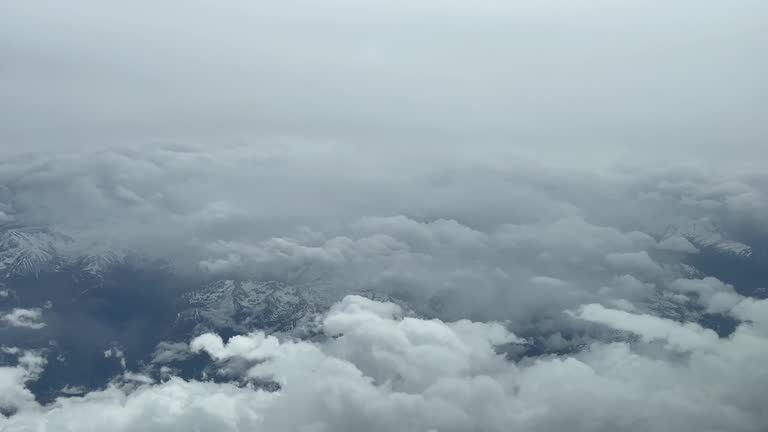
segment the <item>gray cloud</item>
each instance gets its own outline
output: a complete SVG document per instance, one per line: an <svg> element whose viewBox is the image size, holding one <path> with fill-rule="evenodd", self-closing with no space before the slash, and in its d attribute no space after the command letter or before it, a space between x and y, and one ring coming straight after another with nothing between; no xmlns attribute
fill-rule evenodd
<svg viewBox="0 0 768 432"><path fill-rule="evenodd" d="M696 301L706 307L709 312L718 313L723 313L728 312L742 300L742 296L737 293L732 285L726 284L714 277L708 277L701 279L678 279L669 284L671 289L686 293L696 294Z"/></svg>
<svg viewBox="0 0 768 432"><path fill-rule="evenodd" d="M683 237L678 235L666 238L659 242L656 247L661 250L665 250L674 252L689 253L700 253L699 249L694 246L690 241Z"/></svg>
<svg viewBox="0 0 768 432"><path fill-rule="evenodd" d="M642 288L642 284L663 285L688 274L684 265L692 240L702 247L717 247L727 251L749 249L731 221L751 212L729 204L735 196L763 193L761 177L747 173L708 177L682 170L653 171L646 169L629 176L608 165L600 168L597 175L589 168L561 168L544 160L519 162L495 153L465 162L455 150L445 150L430 165L427 153L415 152L412 159L401 163L400 155L361 150L342 144L307 152L301 145L276 145L186 149L170 148L71 153L9 160L0 165L0 177L7 186L7 208L19 223L54 227L74 240L60 246L67 250L129 249L151 257L169 259L178 270L220 277L253 277L287 279L316 285L328 304L360 289L407 297L424 312L447 318L510 319L523 322L542 312L552 316L580 304L605 301L608 306L621 299L641 308L654 298L655 289ZM719 206L690 206L670 184L685 184L685 190L713 190L705 196ZM628 274L638 280L637 290L614 281ZM542 282L541 276L565 282L558 286Z"/></svg>
<svg viewBox="0 0 768 432"><path fill-rule="evenodd" d="M647 342L661 341L667 349L687 351L687 359L645 349L642 342L592 343L589 349L573 356L552 356L514 364L493 348L505 343L526 344L498 323L447 322L409 317L397 305L351 296L332 307L323 320L323 328L331 338L324 342L282 340L260 333L236 336L225 342L216 334L205 334L191 341L191 350L207 352L217 362L237 358L258 362L244 373L253 377L274 379L282 384L278 393L172 378L162 384L115 385L79 398L61 398L53 408L25 409L0 423L7 428L32 428L42 422L61 430L101 430L109 423L114 430L172 430L193 425L231 430L358 430L364 424L375 430L522 430L609 430L619 425L625 430L666 430L670 424L681 430L759 430L766 421L759 359L764 358L768 343L761 319L754 324L742 324L730 338L719 339L715 333L692 324L586 305L573 314L579 318L638 335ZM740 314L758 319L766 300L746 299ZM722 362L735 366L723 369Z"/></svg>
<svg viewBox="0 0 768 432"><path fill-rule="evenodd" d="M0 409L0 429L25 431L42 425L59 430L278 430L307 432L369 430L449 431L454 430L699 430L756 431L768 423L763 411L766 349L766 301L735 281L708 276L696 263L716 255L738 272L763 256L768 239L768 177L765 173L767 45L762 33L768 10L764 1L745 0L738 7L711 0L682 2L577 0L448 2L363 0L230 2L137 1L125 6L82 0L61 4L49 0L10 4L0 16L0 118L0 273L14 275L32 268L35 275L60 266L59 257L87 257L92 269L129 256L164 260L185 285L222 278L282 281L314 302L308 321L322 333L304 341L256 331L228 339L210 332L193 340L162 342L145 362L116 345L100 345L97 351L121 363L119 374L102 390L70 389L50 406L38 405L28 387L42 372L46 359L39 351L3 347L0 371ZM45 332L42 310L18 306L11 276L0 281L2 331ZM176 365L202 356L227 371L233 382L220 384L181 379ZM280 383L280 391L272 393L248 387L267 379ZM730 319L737 328L726 338L712 330ZM58 315L44 311L50 329Z"/></svg>
<svg viewBox="0 0 768 432"><path fill-rule="evenodd" d="M541 3L482 1L470 7L452 3L425 1L415 5L374 0L362 2L297 3L236 1L225 7L208 3L142 2L120 7L90 0L79 0L64 9L54 1L36 5L14 4L3 15L0 51L8 61L3 71L2 140L13 150L108 147L141 141L167 139L219 143L286 134L304 138L376 143L442 141L429 145L438 152L445 144L483 141L535 154L546 153L562 161L625 158L656 159L659 152L684 158L745 162L762 146L766 64L761 26L768 13L763 1L749 0L736 9L714 1L686 1L674 7L661 7L659 2L548 1Z"/></svg>

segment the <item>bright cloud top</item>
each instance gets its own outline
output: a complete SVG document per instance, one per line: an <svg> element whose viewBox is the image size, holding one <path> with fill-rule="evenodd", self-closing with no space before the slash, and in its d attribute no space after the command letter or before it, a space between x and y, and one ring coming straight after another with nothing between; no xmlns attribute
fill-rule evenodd
<svg viewBox="0 0 768 432"><path fill-rule="evenodd" d="M224 368L229 360L247 360L253 365L242 372L249 378L278 381L280 389L273 393L246 387L173 378L158 384L134 384L118 380L104 390L92 392L81 398L61 398L49 407L36 406L19 385L40 367L25 353L16 368L4 368L6 386L13 385L16 392L4 392L6 406L13 404L21 411L0 423L8 431L48 428L65 431L135 430L166 431L197 427L221 430L354 431L363 428L379 431L560 430L587 431L615 429L645 431L714 429L719 430L759 431L768 419L761 408L767 401L762 390L768 383L768 374L761 360L768 354L768 338L759 313L768 307L765 300L744 299L737 313L756 324L742 324L730 338L722 339L696 325L586 305L573 314L579 319L594 322L639 336L644 342L592 343L589 348L574 356L553 356L512 363L502 352L506 344L526 344L498 323L448 322L410 317L397 305L349 295L322 318L323 341L282 340L259 332L235 337L226 342L213 333L199 336L189 344L192 352L206 352ZM654 341L662 342L670 350L654 348ZM682 348L687 355L674 354Z"/></svg>

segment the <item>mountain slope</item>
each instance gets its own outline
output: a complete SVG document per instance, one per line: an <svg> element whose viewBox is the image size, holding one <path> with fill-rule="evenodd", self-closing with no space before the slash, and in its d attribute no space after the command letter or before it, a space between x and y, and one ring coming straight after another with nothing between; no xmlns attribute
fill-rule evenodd
<svg viewBox="0 0 768 432"><path fill-rule="evenodd" d="M36 275L45 270L53 270L61 261L60 249L72 240L65 236L46 229L39 228L7 227L0 230L0 279L6 279L16 276L21 276L30 274Z"/></svg>
<svg viewBox="0 0 768 432"><path fill-rule="evenodd" d="M687 239L696 246L703 249L707 248L724 254L747 258L751 256L753 252L750 246L740 242L727 238L720 227L709 218L699 218L701 219L689 220L669 226L664 233L664 237L670 237L674 235L678 235Z"/></svg>

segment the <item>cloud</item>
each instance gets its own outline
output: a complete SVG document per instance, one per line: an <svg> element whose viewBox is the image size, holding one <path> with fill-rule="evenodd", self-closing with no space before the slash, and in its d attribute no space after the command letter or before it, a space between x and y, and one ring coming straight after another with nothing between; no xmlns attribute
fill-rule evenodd
<svg viewBox="0 0 768 432"><path fill-rule="evenodd" d="M414 305L426 304L431 298L442 298L444 317L471 316L484 319L500 317L504 313L511 319L524 321L530 312L557 314L564 308L601 296L627 295L627 291L602 290L597 288L625 272L638 272L641 277L656 277L662 270L645 251L656 243L648 234L587 223L583 218L570 217L531 224L504 224L491 229L476 229L454 220L419 221L402 215L385 217L364 217L328 232L302 228L288 235L255 242L212 242L205 247L211 257L200 262L201 268L216 275L245 275L258 278L291 277L286 275L304 274L312 282L308 289L323 291L322 296L337 299L361 289L407 298ZM652 289L636 289L633 299L647 298L654 294ZM603 260L606 255L615 269L607 268ZM461 312L451 310L460 305Z"/></svg>
<svg viewBox="0 0 768 432"><path fill-rule="evenodd" d="M8 120L2 131L8 152L111 146L127 142L186 139L216 143L289 131L298 136L349 137L359 142L401 140L423 144L431 136L450 143L480 134L489 142L532 143L528 152L547 152L564 161L610 158L632 151L639 159L670 152L669 157L743 159L763 149L759 140L766 130L750 113L763 111L761 77L766 65L761 56L760 25L767 12L763 2L748 0L738 11L709 0L706 4L686 0L681 8L661 13L656 1L602 7L605 3L550 1L538 4L484 0L469 7L458 2L364 2L335 1L321 7L305 0L296 8L271 0L258 7L240 0L225 9L201 2L180 12L173 2L163 6L143 0L128 8L91 0L76 0L70 19L63 19L54 1L40 8L17 4L2 18L3 53L15 61L2 73L12 101L24 96L28 104L3 103L0 114ZM28 45L27 32L43 21L51 33ZM689 49L698 40L721 40L709 49ZM518 30L532 36L524 40L516 37ZM52 125L52 129L30 127L41 123Z"/></svg>
<svg viewBox="0 0 768 432"><path fill-rule="evenodd" d="M203 334L191 342L192 351L207 352L219 365L237 358L251 361L251 367L242 372L253 378L279 381L280 389L273 393L255 388L171 378L161 383L115 381L110 387L75 398L61 397L51 407L36 407L31 401L14 415L0 420L6 430L32 429L43 423L58 430L132 430L162 431L195 426L220 430L353 431L365 427L372 430L504 430L515 429L591 431L617 427L631 431L666 430L671 425L684 431L701 429L758 431L765 423L763 381L759 360L768 351L768 332L751 324L741 324L731 337L723 339L696 325L587 305L572 313L575 317L637 334L648 342L592 342L587 350L573 355L549 356L514 363L496 350L500 344L527 344L498 323L446 322L413 317L396 305L349 295L323 316L324 340L311 341L283 340L257 332L224 340L216 334ZM657 340L673 351L684 349L689 356L682 358L652 349ZM753 300L741 313L750 315L766 301Z"/></svg>
<svg viewBox="0 0 768 432"><path fill-rule="evenodd" d="M699 249L692 244L688 240L681 236L673 236L664 239L657 244L656 247L657 249L669 251L674 252L689 253L694 254L699 252Z"/></svg>
<svg viewBox="0 0 768 432"><path fill-rule="evenodd" d="M613 277L607 285L600 288L600 293L607 296L630 300L645 299L652 295L655 292L656 284L644 282L631 275L625 274L624 275Z"/></svg>
<svg viewBox="0 0 768 432"><path fill-rule="evenodd" d="M749 321L754 329L762 335L768 334L768 319L765 313L768 308L768 300L759 300L752 298L745 298L734 307L733 312L735 316L742 320Z"/></svg>
<svg viewBox="0 0 768 432"><path fill-rule="evenodd" d="M745 239L728 221L747 210L729 207L728 199L747 190L720 180L732 176L752 190L761 190L763 177L721 171L715 180L684 169L622 171L616 167L559 167L543 159L516 161L496 150L466 158L450 147L436 156L418 148L406 157L378 149L365 151L340 143L321 150L259 143L251 145L170 149L164 147L43 155L0 162L0 178L9 188L15 222L22 227L44 226L75 239L65 250L86 251L95 242L132 250L138 257L166 259L187 288L218 277L281 281L311 299L313 311L323 312L351 292L399 303L400 311L354 302L344 307L361 309L326 316L323 326L336 340L293 342L271 335L211 338L197 352L208 352L226 373L234 382L217 387L176 376L193 357L177 339L141 360L132 347L125 371L136 373L81 403L67 399L65 409L80 410L104 396L118 416L127 401L175 392L193 399L215 390L263 408L230 408L255 414L254 423L229 413L222 430L269 424L274 431L303 426L341 430L377 423L384 430L467 430L487 417L489 429L596 429L598 424L652 430L664 421L683 430L701 418L730 430L749 430L755 416L745 401L689 404L708 392L689 382L716 373L716 366L682 374L685 391L671 404L671 384L650 381L654 373L668 378L683 367L680 358L710 356L713 363L729 364L703 321L679 329L672 320L700 319L686 302L698 301L704 310L738 319L735 300L724 291L710 297L674 286L674 280L694 277L686 254L670 251L663 239L681 236L690 225L705 218L713 222L705 227L719 241ZM682 179L714 193L694 195L698 201L717 201L719 206L691 205L680 196L695 194L666 187L659 180ZM647 366L644 383L611 376L610 363ZM327 377L322 388L303 389L292 383L316 379L293 370L317 365ZM244 393L236 386L273 379L280 383L281 394ZM199 415L184 407L167 425L159 417L143 425L161 429ZM13 416L13 423L48 418L47 407ZM145 370L130 370L143 359L154 372L155 384L143 383ZM724 393L739 391L745 380L732 375L733 383L717 382ZM514 334L520 341L491 349L493 331L502 342ZM627 423L606 414L606 410L629 413ZM333 394L328 406L317 406L311 399ZM263 365L262 373L247 375L253 361ZM306 414L292 420L293 406L306 407ZM581 311L580 305L597 305L571 317L562 310ZM286 358L272 362L266 348ZM403 426L394 420L413 417L413 423ZM56 306L46 318L53 328ZM664 413L652 420L642 413ZM366 331L351 344L353 333ZM137 424L126 419L126 431ZM657 398L668 405L645 402Z"/></svg>
<svg viewBox="0 0 768 432"><path fill-rule="evenodd" d="M36 330L43 329L46 325L42 320L42 309L32 309L14 308L12 311L4 314L0 314L0 321L1 321L12 327L21 327Z"/></svg>
<svg viewBox="0 0 768 432"><path fill-rule="evenodd" d="M535 285L538 285L554 287L563 287L567 285L567 282L563 281L563 280L546 276L533 276L529 281Z"/></svg>
<svg viewBox="0 0 768 432"><path fill-rule="evenodd" d="M44 357L37 352L23 350L13 347L0 347L0 356L9 356L16 357L16 366L0 366L0 425L2 425L3 416L14 413L20 409L35 406L34 396L30 390L26 387L25 383L29 381L33 381L38 378L46 362Z"/></svg>
<svg viewBox="0 0 768 432"><path fill-rule="evenodd" d="M576 312L570 312L574 316L584 320L606 325L619 330L631 332L640 336L647 341L661 340L667 342L671 348L683 350L705 349L717 343L718 335L713 331L691 323L683 325L672 320L656 317L651 315L635 314L619 310L608 309L598 304L582 305Z"/></svg>
<svg viewBox="0 0 768 432"><path fill-rule="evenodd" d="M126 369L127 365L124 351L118 347L112 347L104 351L103 356L108 359L113 358L117 360L123 369Z"/></svg>
<svg viewBox="0 0 768 432"><path fill-rule="evenodd" d="M605 256L608 264L620 271L634 273L647 276L654 276L661 273L662 269L648 254L645 250L638 252L612 253Z"/></svg>
<svg viewBox="0 0 768 432"><path fill-rule="evenodd" d="M742 300L742 296L737 293L732 285L726 284L714 277L706 277L702 279L677 279L670 283L670 288L683 293L696 295L696 301L706 308L708 312L715 313L725 313L729 311Z"/></svg>
<svg viewBox="0 0 768 432"><path fill-rule="evenodd" d="M553 317L582 303L616 304L620 298L642 308L655 294L655 290L613 287L614 279L628 274L647 284L688 276L682 266L685 254L670 254L654 238L674 238L693 221L709 218L712 237L729 242L733 234L723 229L730 217L727 198L762 187L757 178L739 174L707 177L697 169L640 170L625 174L613 167L561 167L544 159L517 159L495 148L466 157L454 147L437 154L415 147L405 160L398 149L388 153L379 148L357 148L344 142L328 142L314 148L291 138L263 139L252 144L184 147L162 146L40 155L3 161L0 177L8 185L16 219L21 226L50 226L75 240L61 249L91 253L95 244L169 262L176 271L200 277L276 279L319 290L325 306L352 292L366 291L403 298L421 312L444 319L511 320L523 326L536 315ZM698 195L724 203L718 210L682 205L679 194L701 189ZM541 276L564 281L562 285L542 284ZM655 200L637 199L639 193L659 195ZM686 179L685 188L669 186L681 178ZM127 190L137 198L125 200Z"/></svg>
<svg viewBox="0 0 768 432"><path fill-rule="evenodd" d="M45 0L38 5L16 2L0 16L0 53L9 65L0 70L0 119L0 242L1 332L32 347L77 338L83 351L66 354L122 364L117 378L81 392L77 382L55 384L83 394L39 406L28 391L38 374L19 350L0 359L6 408L19 413L0 420L0 429L113 430L421 430L702 430L753 431L768 423L759 408L764 405L765 326L763 299L742 295L754 289L768 239L768 176L764 173L766 100L763 25L768 14L765 1L747 0L737 8L714 1L683 0L672 9L659 1L549 0L540 2L332 0L326 3L234 0L228 4L135 1L126 6L76 0L65 6ZM229 330L206 328L191 341L145 317L174 313L176 289L195 290L218 278L276 282L306 300L307 341L257 331L233 337ZM84 256L100 258L114 252L135 276L161 268L167 285L104 272L127 290L79 291L86 277L66 278L73 290L57 290L53 307L43 310L29 299ZM175 376L207 356L217 380L233 379L219 384ZM116 314L100 312L153 304L130 325L115 325ZM54 381L85 362L50 363ZM711 329L727 321L737 326L728 338L719 338ZM40 280L15 279L15 270L32 266ZM111 340L138 333L143 345ZM103 334L94 349L86 335ZM739 294L726 274L737 273Z"/></svg>
<svg viewBox="0 0 768 432"><path fill-rule="evenodd" d="M185 360L192 356L188 344L183 342L160 342L157 346L152 355L151 363L156 364L165 364Z"/></svg>
<svg viewBox="0 0 768 432"><path fill-rule="evenodd" d="M258 409L263 406L265 397L246 389L240 389L234 386L209 383L188 382L175 378L161 385L154 386L144 385L131 392L120 386L112 386L104 390L90 393L82 397L60 398L56 409L47 410L38 416L31 416L22 412L6 420L0 420L7 430L29 430L45 424L58 430L100 431L105 429L124 431L140 429L148 431L169 431L181 428L196 428L227 431L252 430L260 425Z"/></svg>

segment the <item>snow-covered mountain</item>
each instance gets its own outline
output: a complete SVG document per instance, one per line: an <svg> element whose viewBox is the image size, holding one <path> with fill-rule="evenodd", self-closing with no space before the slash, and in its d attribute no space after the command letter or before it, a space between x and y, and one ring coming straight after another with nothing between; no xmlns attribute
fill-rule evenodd
<svg viewBox="0 0 768 432"><path fill-rule="evenodd" d="M180 296L177 309L176 332L197 334L213 330L230 330L241 333L256 330L285 333L300 337L308 337L315 333L317 326L316 318L339 299L328 293L326 285L315 280L310 283L275 281L271 280L239 280L227 279L214 281L196 290L187 292ZM397 303L406 310L413 309L407 302L383 293L361 290L346 294L357 294L374 300Z"/></svg>
<svg viewBox="0 0 768 432"><path fill-rule="evenodd" d="M36 275L43 271L56 269L62 262L62 255L60 251L71 239L63 235L44 228L29 228L18 226L5 226L0 229L0 280L16 276Z"/></svg>
<svg viewBox="0 0 768 432"><path fill-rule="evenodd" d="M196 333L200 330L221 328L242 331L261 329L273 331L290 331L311 318L321 306L313 294L306 288L275 281L229 280L214 281L197 290L183 294L180 299L177 326L186 327L191 325Z"/></svg>
<svg viewBox="0 0 768 432"><path fill-rule="evenodd" d="M117 265L126 263L128 258L128 254L124 252L101 248L93 248L85 251L80 254L75 254L70 261L80 278L86 277L98 283L103 283L105 275L110 269Z"/></svg>
<svg viewBox="0 0 768 432"><path fill-rule="evenodd" d="M37 276L43 272L53 272L65 270L72 270L80 276L88 276L101 281L105 272L113 265L124 262L127 257L126 253L98 245L79 246L72 237L48 228L23 226L19 225L5 225L0 227L0 281L16 277Z"/></svg>
<svg viewBox="0 0 768 432"><path fill-rule="evenodd" d="M721 253L747 258L752 255L752 249L749 245L727 238L722 229L714 222L709 218L702 218L693 220L687 220L668 226L663 235L665 237L670 237L677 235L684 237L697 247L702 248L708 248Z"/></svg>

